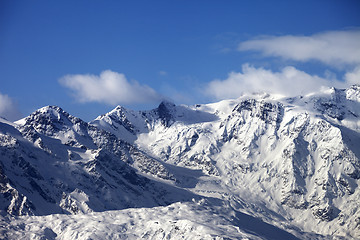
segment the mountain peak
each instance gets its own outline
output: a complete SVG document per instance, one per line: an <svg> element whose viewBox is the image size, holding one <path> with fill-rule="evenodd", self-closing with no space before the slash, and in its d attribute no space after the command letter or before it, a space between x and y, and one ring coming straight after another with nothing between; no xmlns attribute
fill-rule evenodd
<svg viewBox="0 0 360 240"><path fill-rule="evenodd" d="M167 127L169 127L174 119L173 114L174 114L176 105L174 103L167 101L162 101L158 107L157 110L157 112L160 118L163 125Z"/></svg>
<svg viewBox="0 0 360 240"><path fill-rule="evenodd" d="M47 110L54 110L60 112L64 110L58 106L54 105L47 105L49 106L45 106L39 109L40 110L46 111Z"/></svg>
<svg viewBox="0 0 360 240"><path fill-rule="evenodd" d="M126 109L126 108L120 105L118 105L112 110L115 111L122 111Z"/></svg>
<svg viewBox="0 0 360 240"><path fill-rule="evenodd" d="M127 109L120 105L117 105L116 107L109 112L98 116L97 118L90 122L93 123L95 121L101 120L102 119L107 116L112 115L118 115L118 117L122 113L127 110Z"/></svg>
<svg viewBox="0 0 360 240"><path fill-rule="evenodd" d="M176 105L172 102L167 100L163 100L159 105L158 108L166 107L166 108L170 109L175 107Z"/></svg>
<svg viewBox="0 0 360 240"><path fill-rule="evenodd" d="M105 116L106 115L114 115L121 116L125 114L125 113L129 111L129 110L124 107L120 105L117 106L112 110L104 115L101 115L100 118Z"/></svg>
<svg viewBox="0 0 360 240"><path fill-rule="evenodd" d="M46 115L58 118L62 115L68 116L71 114L69 114L63 110L63 109L58 106L53 105L49 105L41 108L32 113L31 115Z"/></svg>
<svg viewBox="0 0 360 240"><path fill-rule="evenodd" d="M87 124L84 121L77 117L72 116L61 108L57 106L46 106L37 110L25 118L15 122L17 124L20 126L31 126L38 131L45 133L50 135L61 130L65 128L70 128L74 125L80 123L78 124L83 125Z"/></svg>
<svg viewBox="0 0 360 240"><path fill-rule="evenodd" d="M38 120L38 119L43 117L46 116L51 119L60 119L62 114L63 115L69 116L69 114L67 113L61 108L57 106L51 105L47 106L45 106L36 110L28 116L15 122L15 123L19 125L23 125L30 121Z"/></svg>

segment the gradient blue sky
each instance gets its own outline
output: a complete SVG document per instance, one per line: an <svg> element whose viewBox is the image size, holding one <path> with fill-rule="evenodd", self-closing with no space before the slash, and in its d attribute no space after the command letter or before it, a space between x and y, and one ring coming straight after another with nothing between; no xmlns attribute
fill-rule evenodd
<svg viewBox="0 0 360 240"><path fill-rule="evenodd" d="M359 0L277 1L256 0L252 1L53 1L22 1L0 0L0 114L12 120L24 116L41 107L48 105L58 105L70 113L88 121L120 104L133 109L145 109L154 107L165 97L178 103L193 104L234 97L244 91L252 91L258 86L266 85L261 78L270 79L270 91L283 93L296 94L291 76L295 76L294 81L302 82L301 78L305 78L309 88L315 88L321 85L336 85L357 83L360 75L360 59L350 54L359 50L360 4ZM306 55L302 49L314 49ZM328 44L321 48L319 41ZM333 49L333 54L326 51Z"/></svg>

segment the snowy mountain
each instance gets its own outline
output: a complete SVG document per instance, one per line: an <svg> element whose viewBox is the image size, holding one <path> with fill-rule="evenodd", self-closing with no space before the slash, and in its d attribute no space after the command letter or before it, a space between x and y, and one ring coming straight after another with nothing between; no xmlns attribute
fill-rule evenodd
<svg viewBox="0 0 360 240"><path fill-rule="evenodd" d="M42 237L65 239L120 239L124 238L177 239L181 236L197 239L261 239L360 238L360 148L360 85L355 85L347 89L332 88L304 96L288 97L271 95L264 93L244 95L237 99L202 105L186 106L177 106L169 102L162 102L157 109L146 111L133 111L120 106L88 123L67 113L58 107L51 106L40 109L24 119L14 123L0 119L0 148L1 154L0 177L0 203L3 219L0 228L0 236L16 239L22 236L29 238ZM76 231L81 227L88 229L83 232ZM26 230L20 227L24 224L28 226ZM97 219L102 219L98 226Z"/></svg>
<svg viewBox="0 0 360 240"><path fill-rule="evenodd" d="M2 200L7 208L8 214L21 215L28 214L43 215L57 213L71 213L101 211L134 207L149 207L168 204L176 201L192 199L192 194L178 188L168 186L160 181L155 181L145 177L138 173L136 168L160 179L175 181L174 176L158 161L145 155L134 147L119 139L110 133L98 129L68 114L58 107L44 107L12 126L3 124L1 138L2 174Z"/></svg>

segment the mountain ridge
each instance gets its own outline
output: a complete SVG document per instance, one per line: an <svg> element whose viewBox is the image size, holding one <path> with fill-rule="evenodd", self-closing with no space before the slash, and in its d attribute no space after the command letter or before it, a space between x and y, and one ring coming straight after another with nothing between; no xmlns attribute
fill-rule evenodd
<svg viewBox="0 0 360 240"><path fill-rule="evenodd" d="M1 200L2 215L39 215L39 206L45 206L42 214L61 213L76 214L137 207L150 207L166 205L181 201L190 202L194 199L209 198L221 199L230 205L233 211L244 213L300 236L300 232L314 233L326 236L334 235L347 238L360 237L360 208L358 200L360 196L360 153L358 149L360 142L360 85L354 85L346 89L329 88L317 93L294 97L275 96L268 94L250 94L231 100L226 100L215 103L189 106L163 102L156 109L145 111L133 111L120 106L88 123L67 113L57 106L47 106L36 111L28 117L13 123L1 121L0 129L2 162L0 170ZM48 172L65 172L64 176ZM48 165L46 171L39 163Z"/></svg>

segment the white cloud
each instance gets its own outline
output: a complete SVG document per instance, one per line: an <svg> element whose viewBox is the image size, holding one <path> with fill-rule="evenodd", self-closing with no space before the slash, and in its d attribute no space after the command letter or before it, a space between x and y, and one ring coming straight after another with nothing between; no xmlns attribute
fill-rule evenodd
<svg viewBox="0 0 360 240"><path fill-rule="evenodd" d="M346 87L347 83L335 80L328 80L315 75L310 75L293 67L289 66L285 67L279 72L275 72L261 68L255 68L246 64L242 68L242 72L231 72L226 80L215 80L209 83L205 89L206 94L219 99L236 98L240 96L244 93L263 92L277 94L281 94L287 96L293 96L300 95L319 90L322 86Z"/></svg>
<svg viewBox="0 0 360 240"><path fill-rule="evenodd" d="M349 72L346 73L344 77L345 81L350 84L360 84L360 66L357 66L353 71Z"/></svg>
<svg viewBox="0 0 360 240"><path fill-rule="evenodd" d="M101 72L100 76L87 74L83 75L79 74L75 75L67 75L61 78L59 82L66 87L70 88L74 93L74 97L81 102L100 102L114 105L119 104L132 104L147 103L157 101L161 98L153 89L145 85L141 85L136 81L128 81L124 74L119 73L108 70Z"/></svg>
<svg viewBox="0 0 360 240"><path fill-rule="evenodd" d="M21 116L20 112L17 107L16 103L7 95L4 95L0 93L0 117L6 118L6 119L11 121L18 120Z"/></svg>
<svg viewBox="0 0 360 240"><path fill-rule="evenodd" d="M332 66L341 67L338 65L356 65L360 64L360 29L355 30L341 31L332 31L320 33L309 36L297 36L289 35L276 37L274 36L269 36L258 39L246 41L239 44L238 49L240 51L254 50L262 52L266 56L272 56L299 61L317 60Z"/></svg>

